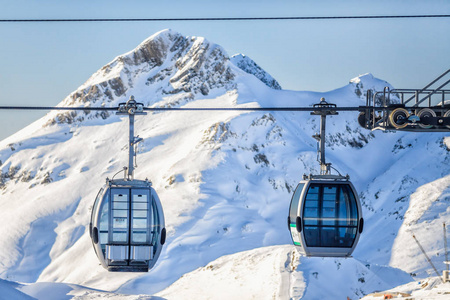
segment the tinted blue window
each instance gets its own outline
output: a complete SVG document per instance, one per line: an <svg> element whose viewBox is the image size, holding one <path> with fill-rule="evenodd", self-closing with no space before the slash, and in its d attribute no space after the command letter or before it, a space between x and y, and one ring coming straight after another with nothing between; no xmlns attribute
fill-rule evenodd
<svg viewBox="0 0 450 300"><path fill-rule="evenodd" d="M304 216L304 232L306 245L310 247L352 247L354 241L356 237L358 216L356 199L350 186L346 184L311 184L309 189L305 198L303 218Z"/></svg>

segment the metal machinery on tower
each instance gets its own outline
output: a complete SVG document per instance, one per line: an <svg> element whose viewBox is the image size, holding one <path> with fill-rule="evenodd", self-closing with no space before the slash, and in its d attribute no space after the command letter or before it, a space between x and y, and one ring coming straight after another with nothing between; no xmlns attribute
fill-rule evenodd
<svg viewBox="0 0 450 300"><path fill-rule="evenodd" d="M450 74L450 69L449 69L420 90L416 89L390 89L386 86L383 91L376 91L368 90L366 96L366 106L361 108L358 118L359 125L364 128L372 130L397 130L421 132L435 132L450 131L450 90L445 88L450 82L448 78Z"/></svg>
<svg viewBox="0 0 450 300"><path fill-rule="evenodd" d="M150 181L134 179L135 159L136 154L135 147L142 139L134 136L134 115L145 115L142 104L135 101L132 96L127 102L119 104L118 115L129 115L129 166L124 168L125 172L123 179L106 179L106 185L100 189L93 206L90 224L90 234L94 249L100 261L101 265L109 271L136 272L146 272L154 266L165 242L166 234L164 216L160 200Z"/></svg>
<svg viewBox="0 0 450 300"><path fill-rule="evenodd" d="M313 108L322 108L319 110L311 112L312 115L321 115L320 133L313 136L319 142L319 161L321 170L319 175L305 175L296 188L291 200L288 218L288 225L294 245L298 247L301 253L307 256L334 257L347 257L351 255L357 244L364 225L361 207L357 193L348 176L336 175L331 174L331 164L325 162L325 128L327 115L337 115L336 105L328 103L322 98L320 104L315 104Z"/></svg>

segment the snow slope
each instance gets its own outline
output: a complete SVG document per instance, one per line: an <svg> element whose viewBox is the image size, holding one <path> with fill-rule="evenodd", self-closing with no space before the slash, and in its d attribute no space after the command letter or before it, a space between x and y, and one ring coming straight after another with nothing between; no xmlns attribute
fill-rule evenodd
<svg viewBox="0 0 450 300"><path fill-rule="evenodd" d="M386 290L413 281L410 272L415 278L426 277L432 271L409 234L415 233L438 268L443 269L442 221L448 221L450 142L448 134L383 133L366 131L358 126L355 113L345 112L327 119L327 160L343 174L349 174L362 199L366 228L352 259L328 259L299 257L291 243L286 221L291 194L302 174L318 172L315 141L310 136L318 131L319 118L298 112L188 111L159 112L137 117L135 131L143 140L138 149L136 178L151 179L164 207L168 237L156 267L146 274L106 272L99 264L93 250L87 229L93 201L104 180L120 171L127 161L128 119L109 113L90 111L88 107L114 107L134 95L137 101L153 107L205 107L310 106L323 98L340 106L357 106L363 104L366 89L382 90L388 83L367 74L352 79L347 86L325 93L281 90L263 80L272 77L248 61L243 65L230 58L223 48L200 37L185 37L169 29L149 37L135 49L118 57L94 74L78 89L61 102L61 106L85 107L83 112L53 112L14 135L0 142L0 216L6 226L0 227L0 285L12 295L26 299L27 295L40 299L55 289L55 299L93 299L103 297L134 299L229 299L240 295L244 299L335 299L348 297L356 299L378 290Z"/></svg>
<svg viewBox="0 0 450 300"><path fill-rule="evenodd" d="M432 299L435 300L445 300L449 298L450 292L450 283L442 283L438 277L431 277L420 281L414 282L399 286L393 289L381 292L373 293L362 298L362 299L367 300L375 300L384 299L384 295L392 295L395 299L400 293L405 299L426 300Z"/></svg>

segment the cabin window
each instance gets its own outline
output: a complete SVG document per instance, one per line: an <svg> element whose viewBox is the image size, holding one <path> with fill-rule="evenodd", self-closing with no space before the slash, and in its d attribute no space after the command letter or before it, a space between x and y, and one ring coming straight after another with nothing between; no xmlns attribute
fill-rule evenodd
<svg viewBox="0 0 450 300"><path fill-rule="evenodd" d="M357 234L357 219L358 221L356 199L351 188L347 185L343 184L311 184L307 192L304 205L304 232L306 245L310 247L352 247Z"/></svg>
<svg viewBox="0 0 450 300"><path fill-rule="evenodd" d="M127 189L111 189L111 221L110 244L122 244L128 242L129 214L129 193Z"/></svg>
<svg viewBox="0 0 450 300"><path fill-rule="evenodd" d="M148 244L150 239L150 230L151 216L149 204L149 190L132 189L132 205L131 242L134 244Z"/></svg>

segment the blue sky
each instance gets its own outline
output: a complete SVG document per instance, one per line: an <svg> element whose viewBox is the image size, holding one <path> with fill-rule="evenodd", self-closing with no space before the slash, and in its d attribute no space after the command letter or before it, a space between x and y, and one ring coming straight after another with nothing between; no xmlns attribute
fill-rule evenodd
<svg viewBox="0 0 450 300"><path fill-rule="evenodd" d="M187 36L202 36L226 49L229 55L240 53L246 54L277 79L284 89L319 91L327 91L346 85L351 78L369 72L399 88L420 88L450 67L450 18L442 19L415 19L280 21L149 22L105 23L0 23L0 105L55 105L76 89L97 70L117 56L134 48L147 37L163 29L170 28ZM296 1L234 0L212 1L200 0L186 1L92 1L0 0L0 19L79 18L144 18L309 16L441 14L450 14L450 0L409 1L380 0L376 1ZM0 111L0 140L20 129L46 112Z"/></svg>

